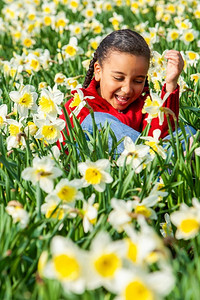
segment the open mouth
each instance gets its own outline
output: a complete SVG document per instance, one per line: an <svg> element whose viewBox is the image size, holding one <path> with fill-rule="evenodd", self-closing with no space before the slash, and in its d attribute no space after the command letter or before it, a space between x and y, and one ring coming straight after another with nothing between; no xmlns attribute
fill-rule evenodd
<svg viewBox="0 0 200 300"><path fill-rule="evenodd" d="M131 98L129 97L127 97L116 95L115 93L115 96L116 100L122 103L124 103L129 102L127 101Z"/></svg>

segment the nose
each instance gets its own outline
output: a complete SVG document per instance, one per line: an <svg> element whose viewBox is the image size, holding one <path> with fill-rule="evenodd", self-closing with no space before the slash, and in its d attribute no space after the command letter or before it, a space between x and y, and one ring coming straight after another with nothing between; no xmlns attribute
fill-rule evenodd
<svg viewBox="0 0 200 300"><path fill-rule="evenodd" d="M122 92L123 92L127 95L131 94L133 89L132 86L131 82L125 82L123 86L121 88Z"/></svg>

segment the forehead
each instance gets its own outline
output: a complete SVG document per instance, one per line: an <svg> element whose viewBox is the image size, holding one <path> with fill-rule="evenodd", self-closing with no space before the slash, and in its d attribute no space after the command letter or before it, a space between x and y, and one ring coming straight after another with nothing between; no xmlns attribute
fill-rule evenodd
<svg viewBox="0 0 200 300"><path fill-rule="evenodd" d="M116 51L110 51L106 57L103 61L103 68L109 68L110 71L115 72L123 72L127 73L131 72L132 73L136 73L147 74L149 66L149 62L148 58L145 57L140 55L134 55L129 53Z"/></svg>

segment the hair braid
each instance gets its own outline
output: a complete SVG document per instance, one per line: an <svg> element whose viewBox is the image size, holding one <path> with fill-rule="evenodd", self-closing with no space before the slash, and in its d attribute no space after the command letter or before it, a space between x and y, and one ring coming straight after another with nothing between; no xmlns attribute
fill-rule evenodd
<svg viewBox="0 0 200 300"><path fill-rule="evenodd" d="M94 70L94 64L97 60L97 53L95 52L93 56L93 58L90 62L88 70L86 74L86 76L83 84L83 88L87 88L91 81L93 76Z"/></svg>

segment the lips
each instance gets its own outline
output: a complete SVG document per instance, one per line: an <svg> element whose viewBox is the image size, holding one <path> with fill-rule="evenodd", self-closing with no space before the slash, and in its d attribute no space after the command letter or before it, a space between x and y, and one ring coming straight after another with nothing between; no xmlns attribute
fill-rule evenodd
<svg viewBox="0 0 200 300"><path fill-rule="evenodd" d="M120 96L115 94L115 96L116 100L122 103L125 103L129 101L130 97Z"/></svg>

